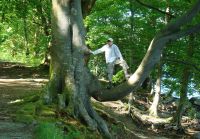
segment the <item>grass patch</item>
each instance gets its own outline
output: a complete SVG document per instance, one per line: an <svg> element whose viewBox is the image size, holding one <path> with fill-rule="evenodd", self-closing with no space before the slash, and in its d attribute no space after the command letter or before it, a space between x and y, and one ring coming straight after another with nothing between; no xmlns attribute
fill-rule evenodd
<svg viewBox="0 0 200 139"><path fill-rule="evenodd" d="M35 138L40 139L62 139L64 138L64 134L62 130L59 128L53 123L40 123L37 127L35 131Z"/></svg>
<svg viewBox="0 0 200 139"><path fill-rule="evenodd" d="M36 127L35 134L34 138L41 139L95 139L102 139L100 135L99 135L95 132L89 131L85 126L79 125L81 126L76 126L72 124L69 123L64 125L63 124L58 126L58 125L55 124L55 122L42 122Z"/></svg>

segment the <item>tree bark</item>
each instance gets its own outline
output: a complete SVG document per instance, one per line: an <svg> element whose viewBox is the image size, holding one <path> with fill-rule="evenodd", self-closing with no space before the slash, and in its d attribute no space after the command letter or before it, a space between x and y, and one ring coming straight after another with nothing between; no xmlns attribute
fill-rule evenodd
<svg viewBox="0 0 200 139"><path fill-rule="evenodd" d="M158 70L156 83L155 92L154 99L153 97L153 102L150 108L149 109L149 115L157 117L158 115L158 106L160 98L161 90L161 83L162 71L162 67L161 60L158 65Z"/></svg>
<svg viewBox="0 0 200 139"><path fill-rule="evenodd" d="M90 11L91 13L92 8L95 4L96 0L81 0L82 12L82 13L84 19L88 14L89 16Z"/></svg>
<svg viewBox="0 0 200 139"><path fill-rule="evenodd" d="M185 106L188 100L187 97L188 85L190 80L191 70L190 66L185 66L182 73L181 83L180 94L180 99L179 101L178 108L173 118L173 120L176 125L181 132L182 130L181 122L183 111L184 113ZM191 59L193 57L194 51L193 45L194 37L195 36L191 35L189 37L189 45L186 51L186 55L187 54L185 59Z"/></svg>
<svg viewBox="0 0 200 139"><path fill-rule="evenodd" d="M44 99L46 103L58 103L60 109L64 109L67 105L67 109L77 118L82 120L93 130L97 129L107 138L112 138L109 132L106 124L102 118L94 111L90 103L90 97L87 92L91 82L95 82L92 80L94 78L86 66L84 59L84 52L89 51L85 45L85 30L83 24L83 20L81 8L81 0L75 0L71 1L67 0L63 1L59 0L53 0L52 3L53 6L52 11L52 29L53 35L52 42L52 46L50 49L51 54L50 73L50 81L49 81Z"/></svg>
<svg viewBox="0 0 200 139"><path fill-rule="evenodd" d="M161 58L158 64L157 70L158 68L157 77L156 86L155 90L155 94L152 105L151 106L149 109L149 114L156 117L158 116L158 108L160 97L161 91L161 87L162 71L162 55L161 53ZM169 3L167 0L167 5L168 5L166 9L165 22L166 26L169 23L170 19L170 10Z"/></svg>

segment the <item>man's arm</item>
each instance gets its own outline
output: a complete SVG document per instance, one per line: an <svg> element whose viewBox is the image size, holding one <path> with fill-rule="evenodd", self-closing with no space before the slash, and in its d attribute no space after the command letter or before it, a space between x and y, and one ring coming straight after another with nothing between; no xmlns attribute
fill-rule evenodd
<svg viewBox="0 0 200 139"><path fill-rule="evenodd" d="M123 59L122 55L118 47L115 45L115 52L118 58L119 56L120 60L124 60Z"/></svg>
<svg viewBox="0 0 200 139"><path fill-rule="evenodd" d="M91 51L91 53L95 55L101 53L105 52L105 46L103 46L103 47L94 51Z"/></svg>

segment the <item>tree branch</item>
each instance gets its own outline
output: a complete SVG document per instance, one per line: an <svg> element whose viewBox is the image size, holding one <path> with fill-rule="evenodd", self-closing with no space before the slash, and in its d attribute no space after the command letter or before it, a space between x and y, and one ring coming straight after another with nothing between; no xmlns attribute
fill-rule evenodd
<svg viewBox="0 0 200 139"><path fill-rule="evenodd" d="M194 5L192 9L190 10L180 18L173 22L172 22L162 30L161 30L159 34L155 36L153 40L151 42L146 54L143 59L137 70L135 72L129 79L128 81L110 90L99 90L97 89L90 93L91 96L100 101L112 101L120 99L127 95L131 92L137 89L148 76L149 76L150 72L154 67L156 63L160 60L160 56L164 47L166 47L166 43L172 40L179 39L177 38L182 37L191 33L198 32L193 29L199 29L199 25L194 26L188 29L185 29L182 33L178 32L179 33L173 31L173 29L177 30L178 27L179 29L181 25L184 25L191 21L197 14L200 10L200 0L198 0L198 2ZM186 21L187 17L188 15L188 21L187 19ZM172 34L176 33L175 34L175 35ZM182 22L184 23L179 23Z"/></svg>
<svg viewBox="0 0 200 139"><path fill-rule="evenodd" d="M185 25L190 22L191 22L192 19L199 13L200 9L200 0L198 0L196 4L194 4L193 8L190 10L185 14L177 19L176 22L172 22L168 24L166 28L162 31L170 33L169 32L169 30L171 34L172 33L178 30L180 30L181 26Z"/></svg>
<svg viewBox="0 0 200 139"><path fill-rule="evenodd" d="M92 8L94 5L96 1L97 0L81 0L82 10L83 16L84 18L91 12Z"/></svg>
<svg viewBox="0 0 200 139"><path fill-rule="evenodd" d="M175 16L167 12L161 10L157 8L150 5L144 3L139 0L134 0L141 5L151 9L159 12L166 15L170 16L172 18L177 18Z"/></svg>
<svg viewBox="0 0 200 139"><path fill-rule="evenodd" d="M193 68L199 72L200 72L200 70L199 66L196 65L190 62L186 61L177 60L168 58L163 58L164 61L177 63L180 64L192 66Z"/></svg>
<svg viewBox="0 0 200 139"><path fill-rule="evenodd" d="M174 40L182 37L185 36L189 35L193 33L198 33L200 30L200 24L198 24L194 26L184 30L180 31L176 33L171 36L173 39Z"/></svg>

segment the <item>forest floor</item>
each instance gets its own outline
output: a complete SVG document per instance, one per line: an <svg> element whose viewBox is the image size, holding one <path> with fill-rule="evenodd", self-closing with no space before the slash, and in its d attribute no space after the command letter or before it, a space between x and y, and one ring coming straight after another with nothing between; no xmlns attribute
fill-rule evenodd
<svg viewBox="0 0 200 139"><path fill-rule="evenodd" d="M25 97L32 95L36 93L39 93L43 84L47 81L47 76L43 76L46 75L42 73L42 74L38 72L38 69L36 69L29 67L25 67L22 65L17 64L19 63L11 63L1 62L0 65L0 139L28 139L32 138L33 134L33 130L34 128L32 124L27 124L15 121L16 111L20 109L20 105L11 105L13 104L18 101L19 101ZM43 75L42 77L39 75Z"/></svg>
<svg viewBox="0 0 200 139"><path fill-rule="evenodd" d="M16 117L16 112L22 107L19 105L14 104L19 101L28 96L36 94L40 94L44 84L48 81L48 70L43 67L36 67L38 68L30 67L26 67L18 63L0 62L0 139L8 139L12 138L19 139L28 139L33 137L34 129L34 123L25 124L25 123L15 121ZM149 130L145 127L141 125L135 123L127 112L127 109L124 108L124 104L120 101L108 102L103 102L103 103L92 100L93 104L95 108L100 115L105 118L110 126L114 126L111 128L114 129L113 133L116 138L121 139L127 138L128 139L156 139L185 138L185 136L179 135L173 135L169 132L167 132L160 134L153 132ZM120 125L124 130L119 129L114 125ZM109 114L109 118L104 116L108 116Z"/></svg>

